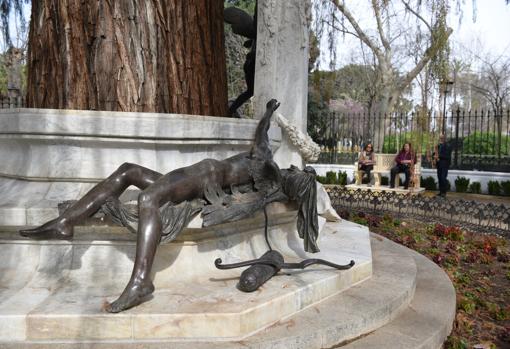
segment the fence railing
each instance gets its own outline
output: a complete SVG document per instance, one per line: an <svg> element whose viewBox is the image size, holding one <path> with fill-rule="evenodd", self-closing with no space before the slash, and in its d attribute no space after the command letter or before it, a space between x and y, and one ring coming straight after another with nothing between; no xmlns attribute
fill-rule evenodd
<svg viewBox="0 0 510 349"><path fill-rule="evenodd" d="M422 195L404 195L386 191L354 190L339 186L325 186L331 200L333 207L339 211L370 213L380 215L387 213L403 219L413 218L431 223L436 222L451 225L458 225L470 230L478 232L499 234L510 237L510 206L501 204L483 203L478 201L446 199L435 197L429 197Z"/></svg>
<svg viewBox="0 0 510 349"><path fill-rule="evenodd" d="M24 97L7 97L3 96L5 97L0 97L0 109L19 108L23 108L26 104L26 102Z"/></svg>
<svg viewBox="0 0 510 349"><path fill-rule="evenodd" d="M423 168L431 167L429 157L443 130L453 150L451 168L455 169L497 171L510 172L510 110L502 111L472 111L457 110L447 112L444 118L442 114L396 113L384 115L376 114L347 114L331 113L327 127L321 132L322 138L314 140L323 147L318 163L347 164L352 164L357 160L359 151L369 142L373 144L376 152L389 153L396 153L406 141L410 141L417 153L421 154ZM0 109L25 107L26 102L23 97L0 97Z"/></svg>
<svg viewBox="0 0 510 349"><path fill-rule="evenodd" d="M438 141L440 133L444 133L453 150L452 155L452 168L500 171L510 171L510 110L502 111L474 111L457 110L447 112L444 118L442 114L396 113L386 115L366 114L344 114L332 113L321 139L316 140L324 147L319 159L320 163L352 164L357 159L358 153L366 143L372 143L376 152L389 153L396 153L406 141L410 141L416 152L422 155L422 166L427 167L431 165L428 159Z"/></svg>

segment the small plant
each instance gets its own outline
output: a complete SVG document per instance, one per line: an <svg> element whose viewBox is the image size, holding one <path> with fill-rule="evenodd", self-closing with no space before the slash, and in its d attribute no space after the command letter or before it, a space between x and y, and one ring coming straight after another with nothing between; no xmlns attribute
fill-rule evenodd
<svg viewBox="0 0 510 349"><path fill-rule="evenodd" d="M500 195L501 193L501 186L499 182L497 181L489 181L488 184L488 191L489 195Z"/></svg>
<svg viewBox="0 0 510 349"><path fill-rule="evenodd" d="M327 171L326 174L326 183L329 184L336 184L337 182L337 173L334 171Z"/></svg>
<svg viewBox="0 0 510 349"><path fill-rule="evenodd" d="M464 238L464 233L459 227L455 226L448 227L441 224L436 224L433 233L438 237L445 240L462 241Z"/></svg>
<svg viewBox="0 0 510 349"><path fill-rule="evenodd" d="M476 308L476 304L471 300L467 298L463 298L459 301L458 308L464 311L468 314L472 314L475 310Z"/></svg>
<svg viewBox="0 0 510 349"><path fill-rule="evenodd" d="M469 185L469 191L470 193L479 194L481 193L481 183L479 182L474 182Z"/></svg>
<svg viewBox="0 0 510 349"><path fill-rule="evenodd" d="M465 177L457 177L455 180L455 184L456 192L463 193L467 192L470 183L470 179Z"/></svg>
<svg viewBox="0 0 510 349"><path fill-rule="evenodd" d="M436 181L433 176L429 176L427 177L422 177L421 180L421 187L423 187L427 190L433 191L437 190L437 185Z"/></svg>
<svg viewBox="0 0 510 349"><path fill-rule="evenodd" d="M468 349L469 347L467 341L463 338L462 338L455 336L449 336L446 342L445 343L445 348L448 349Z"/></svg>
<svg viewBox="0 0 510 349"><path fill-rule="evenodd" d="M455 271L454 274L455 280L459 283L463 284L467 284L472 280L470 276L467 274L461 272Z"/></svg>
<svg viewBox="0 0 510 349"><path fill-rule="evenodd" d="M322 184L326 184L327 181L326 177L324 176L317 175L316 177L316 181Z"/></svg>
<svg viewBox="0 0 510 349"><path fill-rule="evenodd" d="M346 185L347 183L347 172L345 171L339 171L338 174L338 179L336 184L342 185Z"/></svg>
<svg viewBox="0 0 510 349"><path fill-rule="evenodd" d="M510 196L510 180L506 181L502 181L501 184L501 188L504 196Z"/></svg>

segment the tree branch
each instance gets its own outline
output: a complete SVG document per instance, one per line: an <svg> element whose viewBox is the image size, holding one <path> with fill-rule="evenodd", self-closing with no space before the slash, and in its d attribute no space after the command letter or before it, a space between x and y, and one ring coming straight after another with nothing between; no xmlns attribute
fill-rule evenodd
<svg viewBox="0 0 510 349"><path fill-rule="evenodd" d="M329 21L324 21L324 23L325 23L332 28L342 33L353 35L355 37L361 40L361 39L358 34L350 31L344 28L340 28L335 25Z"/></svg>
<svg viewBox="0 0 510 349"><path fill-rule="evenodd" d="M431 33L433 32L432 28L430 25L420 14L410 7L410 5L403 0L402 1L402 2L408 11L412 13L414 15L421 21L424 23Z"/></svg>
<svg viewBox="0 0 510 349"><path fill-rule="evenodd" d="M397 85L396 91L403 91L412 81L432 58L436 54L440 48L439 42L435 41L430 44L430 46L426 50L424 54L412 70L407 73L400 81ZM447 28L446 37L447 41L453 31L451 28Z"/></svg>
<svg viewBox="0 0 510 349"><path fill-rule="evenodd" d="M345 16L356 32L359 36L360 40L366 44L374 53L377 57L383 59L381 50L363 31L349 10L345 6L345 5L338 0L330 0L337 9Z"/></svg>
<svg viewBox="0 0 510 349"><path fill-rule="evenodd" d="M372 0L372 5L374 12L377 24L378 32L382 43L384 47L387 51L390 51L391 49L390 45L384 33L380 15L380 10L379 5L376 0Z"/></svg>

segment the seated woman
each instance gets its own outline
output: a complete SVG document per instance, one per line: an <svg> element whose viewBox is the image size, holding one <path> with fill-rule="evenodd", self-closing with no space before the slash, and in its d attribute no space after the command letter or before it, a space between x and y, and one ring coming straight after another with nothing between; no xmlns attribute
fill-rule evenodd
<svg viewBox="0 0 510 349"><path fill-rule="evenodd" d="M375 154L373 150L373 147L371 143L367 143L369 144L366 144L363 150L360 154L360 156L358 160L358 171L362 171L363 172L361 176L362 179L364 173L365 174L366 174L368 178L368 186L370 186L371 180L371 172L373 169L375 162Z"/></svg>
<svg viewBox="0 0 510 349"><path fill-rule="evenodd" d="M408 189L409 183L411 176L411 170L415 163L416 165L416 158L414 153L412 150L411 143L406 142L400 151L397 155L395 159L396 165L391 169L390 188L394 188L396 175L400 173L404 173L405 175L404 189Z"/></svg>

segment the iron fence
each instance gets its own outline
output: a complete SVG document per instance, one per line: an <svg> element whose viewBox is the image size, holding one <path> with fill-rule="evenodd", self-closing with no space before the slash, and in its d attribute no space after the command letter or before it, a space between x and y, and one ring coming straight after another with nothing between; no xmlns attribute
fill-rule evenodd
<svg viewBox="0 0 510 349"><path fill-rule="evenodd" d="M457 225L472 231L486 233L494 233L510 237L510 206L502 204L484 203L478 201L466 200L446 199L421 195L399 194L387 191L354 190L339 186L325 186L334 208L339 211L346 210L350 212L361 212L381 215L387 213L400 218L407 219L411 218L432 223L440 223L448 225Z"/></svg>
<svg viewBox="0 0 510 349"><path fill-rule="evenodd" d="M4 97L0 97L0 109L19 108L23 108L26 104L26 100L22 97L10 97L2 96Z"/></svg>
<svg viewBox="0 0 510 349"><path fill-rule="evenodd" d="M443 130L452 149L452 169L499 171L510 172L510 110L503 111L474 111L456 110L447 112L444 118L442 114L396 113L386 115L366 114L344 114L332 113L329 119L321 138L317 140L323 147L318 163L351 164L358 158L358 153L366 143L372 143L376 152L389 153L396 153L406 141L410 141L417 153L422 155L422 166L431 168L430 156Z"/></svg>

